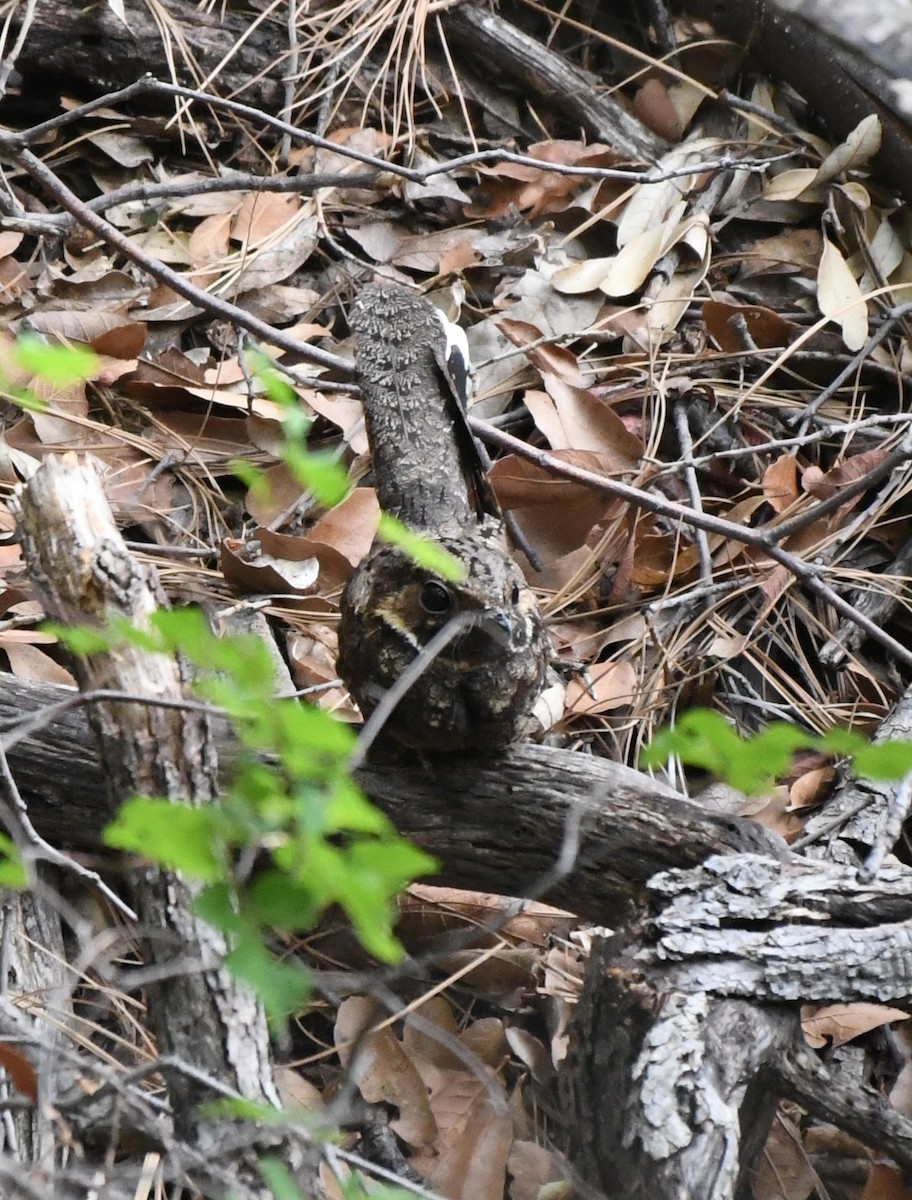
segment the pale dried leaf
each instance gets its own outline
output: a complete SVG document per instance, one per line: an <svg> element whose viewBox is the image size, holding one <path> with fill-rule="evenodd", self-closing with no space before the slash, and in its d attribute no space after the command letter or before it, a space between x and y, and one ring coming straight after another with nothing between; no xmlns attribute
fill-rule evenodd
<svg viewBox="0 0 912 1200"><path fill-rule="evenodd" d="M882 129L880 121L876 114L872 113L862 119L843 142L827 155L817 172L813 182L818 185L827 183L838 176L867 164L880 149L882 137Z"/></svg>
<svg viewBox="0 0 912 1200"><path fill-rule="evenodd" d="M596 398L588 390L570 385L552 375L544 380L548 393L526 392L526 402L533 419L554 450L585 450L600 454L612 473L634 472L644 449L638 439L628 431L622 421L607 403Z"/></svg>
<svg viewBox="0 0 912 1200"><path fill-rule="evenodd" d="M839 323L846 346L850 351L858 351L864 344L868 335L868 317L867 306L858 284L851 272L841 252L828 237L824 245L817 277L817 296L819 309L823 315Z"/></svg>
<svg viewBox="0 0 912 1200"><path fill-rule="evenodd" d="M16 677L75 688L76 682L74 676L49 655L34 645L27 642L16 642L3 637L0 644L9 661L9 669Z"/></svg>
<svg viewBox="0 0 912 1200"><path fill-rule="evenodd" d="M509 1193L510 1200L544 1200L543 1188L550 1183L556 1183L562 1179L559 1163L551 1152L533 1142L517 1139L513 1143L506 1167L512 1180ZM563 1200L570 1200L572 1189L563 1194ZM549 1194L549 1200L558 1200L557 1194Z"/></svg>
<svg viewBox="0 0 912 1200"><path fill-rule="evenodd" d="M302 209L302 201L300 196L293 194L251 192L246 194L234 215L230 227L230 239L241 244L242 248L246 250L260 245L269 238L289 226Z"/></svg>
<svg viewBox="0 0 912 1200"><path fill-rule="evenodd" d="M824 197L823 189L813 187L818 172L811 168L798 168L784 171L772 177L764 186L763 197L767 202L780 202L798 199L811 203L820 202Z"/></svg>
<svg viewBox="0 0 912 1200"><path fill-rule="evenodd" d="M610 711L633 704L637 691L636 673L630 661L596 664L588 671L588 680L571 679L566 690L566 714L591 715Z"/></svg>

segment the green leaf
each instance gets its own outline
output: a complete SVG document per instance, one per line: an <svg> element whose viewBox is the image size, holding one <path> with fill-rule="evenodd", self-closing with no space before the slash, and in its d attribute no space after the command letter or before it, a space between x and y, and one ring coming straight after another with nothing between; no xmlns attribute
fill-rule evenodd
<svg viewBox="0 0 912 1200"><path fill-rule="evenodd" d="M28 872L16 844L5 834L0 832L0 887L16 890L22 890L29 886Z"/></svg>
<svg viewBox="0 0 912 1200"><path fill-rule="evenodd" d="M293 962L281 962L269 953L259 934L244 932L226 957L226 965L237 978L249 984L262 1002L268 1018L273 1024L281 1022L304 1007L311 991L310 976L301 964Z"/></svg>
<svg viewBox="0 0 912 1200"><path fill-rule="evenodd" d="M320 504L329 509L342 502L353 489L347 473L331 451L311 451L288 442L281 450L281 457L304 488L311 492Z"/></svg>
<svg viewBox="0 0 912 1200"><path fill-rule="evenodd" d="M276 700L270 711L270 724L273 745L281 756L287 772L293 777L307 780L334 777L345 768L356 743L356 734L350 726L313 705L303 704L296 700Z"/></svg>
<svg viewBox="0 0 912 1200"><path fill-rule="evenodd" d="M870 744L856 752L853 765L854 773L865 778L879 780L897 780L902 778L912 770L912 742L889 741L884 743Z"/></svg>
<svg viewBox="0 0 912 1200"><path fill-rule="evenodd" d="M819 739L797 727L780 722L773 723L753 739L743 740L719 713L709 710L694 709L682 715L673 729L661 731L640 758L644 766L658 766L673 755L678 755L685 764L707 770L733 787L748 794L765 791L771 787L776 777L785 771L796 749L814 746Z"/></svg>
<svg viewBox="0 0 912 1200"><path fill-rule="evenodd" d="M401 549L419 566L437 575L445 581L458 584L466 580L467 572L463 563L443 547L431 540L417 533L400 521L386 513L381 513L377 534L378 538Z"/></svg>
<svg viewBox="0 0 912 1200"><path fill-rule="evenodd" d="M68 627L51 622L43 622L40 627L41 631L53 635L74 655L80 657L88 657L95 654L109 651L115 643L120 643L120 638L109 630L79 626Z"/></svg>
<svg viewBox="0 0 912 1200"><path fill-rule="evenodd" d="M31 335L23 335L17 342L14 359L22 369L57 387L64 387L90 379L98 371L98 355L87 346L75 345L64 345L49 343Z"/></svg>
<svg viewBox="0 0 912 1200"><path fill-rule="evenodd" d="M224 867L216 851L217 810L210 808L195 808L161 799L136 797L123 804L114 819L103 832L103 840L108 846L134 852L167 869L178 871L194 879L211 882L223 876Z"/></svg>
<svg viewBox="0 0 912 1200"><path fill-rule="evenodd" d="M275 1200L303 1200L302 1193L298 1188L288 1167L280 1159L272 1157L262 1157L258 1164L261 1175L266 1185L272 1193Z"/></svg>
<svg viewBox="0 0 912 1200"><path fill-rule="evenodd" d="M238 936L244 932L244 922L238 911L234 893L226 881L217 881L205 887L195 899L194 908L198 915L227 936Z"/></svg>
<svg viewBox="0 0 912 1200"><path fill-rule="evenodd" d="M318 919L323 906L317 903L310 888L304 883L297 883L289 879L289 874L285 870L267 869L258 873L252 882L244 898L245 909L259 922L290 933L311 929Z"/></svg>

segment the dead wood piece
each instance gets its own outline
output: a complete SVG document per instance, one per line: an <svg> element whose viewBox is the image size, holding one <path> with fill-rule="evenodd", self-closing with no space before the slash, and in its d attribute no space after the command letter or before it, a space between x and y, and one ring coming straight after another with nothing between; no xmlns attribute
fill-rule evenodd
<svg viewBox="0 0 912 1200"><path fill-rule="evenodd" d="M793 14L850 49L863 52L867 58L898 79L912 79L912 10L908 3L895 0L867 0L863 6L855 0L773 0L774 5L786 15Z"/></svg>
<svg viewBox="0 0 912 1200"><path fill-rule="evenodd" d="M736 1001L715 1001L698 991L688 994L650 981L623 965L623 938L606 940L595 950L575 1024L573 1047L563 1077L566 1099L574 1116L572 1161L594 1185L615 1200L734 1200L740 1174L740 1112L747 1084L793 1043L795 1016Z"/></svg>
<svg viewBox="0 0 912 1200"><path fill-rule="evenodd" d="M668 787L630 768L588 755L525 744L491 760L449 756L422 764L411 757L386 763L368 762L357 773L357 782L403 833L439 860L444 882L518 896L552 867L564 838L569 814L577 811L581 824L581 844L574 869L548 894L553 902L603 924L622 919L650 876L671 866L694 866L712 855L742 852L788 857L783 842L752 822L709 815ZM83 710L73 708L38 722L33 714L73 700L72 690L0 675L0 723L10 743L17 722L28 722L29 736L8 745L9 760L39 832L57 844L94 848L110 813L103 796L103 780ZM227 729L216 725L219 758L226 767L237 749Z"/></svg>
<svg viewBox="0 0 912 1200"><path fill-rule="evenodd" d="M213 72L218 90L276 112L282 105L281 81L287 44L283 27L267 20L254 23L252 13L217 6L214 11L173 3L157 12L140 0L125 0L123 22L110 4L73 4L66 0L44 0L29 13L30 27L15 66L23 78L22 97L27 106L44 112L56 89L73 88L96 95L131 83L147 72L192 86ZM11 16L11 29L16 35L26 8L17 7ZM192 64L184 59L184 54L192 55Z"/></svg>
<svg viewBox="0 0 912 1200"><path fill-rule="evenodd" d="M801 841L809 857L860 867L871 851L880 845L885 830L891 822L892 813L899 786L896 782L860 779L845 776L822 810L807 820ZM912 689L907 689L888 716L881 723L874 741L912 740Z"/></svg>
<svg viewBox="0 0 912 1200"><path fill-rule="evenodd" d="M879 1094L867 1086L846 1087L809 1048L796 1040L795 1045L771 1068L777 1085L784 1095L795 1101L811 1114L852 1134L864 1144L888 1154L908 1173L912 1168L912 1122L887 1103Z"/></svg>
<svg viewBox="0 0 912 1200"><path fill-rule="evenodd" d="M593 139L614 147L622 154L632 159L653 162L668 148L667 143L647 129L604 92L601 82L595 75L567 62L560 56L494 13L475 4L463 3L448 9L441 17L447 35L470 51L472 60L490 68L498 79L506 72L530 91L534 98L542 98L574 123L582 126Z"/></svg>
<svg viewBox="0 0 912 1200"><path fill-rule="evenodd" d="M149 960L163 968L163 981L149 987L150 1022L161 1053L172 1055L251 1100L279 1103L270 1072L266 1019L251 992L229 976L222 965L227 948L223 936L198 918L193 908L194 890L173 874L151 867L137 871L132 881L136 911L140 913ZM32 581L48 612L59 620L105 623L116 615L145 628L153 611L164 603L155 574L132 560L117 530L98 477L91 464L71 456L47 458L20 495L19 532ZM201 714L147 705L109 702L91 706L90 719L99 746L109 798L107 812L136 792L199 804L211 801L216 787L216 764L208 722ZM184 696L183 670L176 660L123 646L115 652L96 655L75 664L82 688L118 688L140 697L180 699ZM177 1131L192 1137L200 1120L195 1107L212 1094L192 1075L175 1072L169 1081ZM195 964L191 969L174 967L174 959L186 957Z"/></svg>

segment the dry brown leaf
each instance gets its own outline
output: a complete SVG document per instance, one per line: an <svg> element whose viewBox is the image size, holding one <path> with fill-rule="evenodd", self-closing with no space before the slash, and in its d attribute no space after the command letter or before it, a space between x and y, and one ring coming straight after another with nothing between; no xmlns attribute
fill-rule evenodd
<svg viewBox="0 0 912 1200"><path fill-rule="evenodd" d="M897 1168L887 1164L876 1163L872 1165L864 1190L858 1200L912 1200L912 1194L906 1186L901 1173Z"/></svg>
<svg viewBox="0 0 912 1200"><path fill-rule="evenodd" d="M285 639L286 651L290 670L296 688L311 688L337 680L335 631L308 621L306 631L291 631ZM343 686L332 688L326 688L310 698L312 702L346 720L352 721L356 719L356 709Z"/></svg>
<svg viewBox="0 0 912 1200"><path fill-rule="evenodd" d="M437 1155L419 1154L412 1157L412 1165L425 1176L429 1184L451 1200L502 1200L506 1179L506 1164L513 1141L513 1123L509 1115L498 1113L494 1108L487 1087L501 1091L500 1081L490 1077L480 1080L464 1071L439 1072L431 1088L430 1102L440 1134L436 1147Z"/></svg>
<svg viewBox="0 0 912 1200"><path fill-rule="evenodd" d="M749 798L744 804L741 810L741 816L748 816L753 820L776 833L788 843L794 841L803 832L804 822L793 812L790 800L789 789L784 785L777 785L771 792L763 796Z"/></svg>
<svg viewBox="0 0 912 1200"><path fill-rule="evenodd" d="M229 237L232 221L232 213L221 213L204 219L194 229L190 237L188 246L190 261L195 273L200 269L224 261L230 251Z"/></svg>
<svg viewBox="0 0 912 1200"><path fill-rule="evenodd" d="M549 1051L539 1038L535 1037L527 1030L517 1025L509 1025L505 1031L506 1040L512 1052L528 1069L533 1078L539 1084L545 1086L553 1082L555 1074Z"/></svg>
<svg viewBox="0 0 912 1200"><path fill-rule="evenodd" d="M303 397L308 407L341 429L344 439L356 455L366 454L369 448L367 438L362 405L358 401L346 396L331 396L318 391L304 390Z"/></svg>
<svg viewBox="0 0 912 1200"><path fill-rule="evenodd" d="M805 490L819 499L824 500L837 493L839 489L863 477L880 465L889 454L886 450L878 448L856 454L825 473L814 467L809 468L802 474L802 484Z"/></svg>
<svg viewBox="0 0 912 1200"><path fill-rule="evenodd" d="M18 642L4 636L0 638L0 646L8 658L10 671L17 677L70 687L76 686L76 681L73 675L37 646L24 641Z"/></svg>
<svg viewBox="0 0 912 1200"><path fill-rule="evenodd" d="M543 1189L547 1184L559 1182L563 1178L555 1155L533 1142L516 1139L513 1143L507 1163L507 1169L511 1179L509 1190L509 1200L543 1200ZM570 1200L573 1194L572 1187L568 1181L566 1192L548 1192L549 1200Z"/></svg>
<svg viewBox="0 0 912 1200"><path fill-rule="evenodd" d="M472 944L489 946L504 938L525 943L543 950L554 936L567 937L573 920L572 914L540 902L525 901L521 912L510 916L506 915L514 903L501 895L425 884L413 884L400 902L400 921L396 932L415 953L432 948L433 940L444 934L458 930L464 935L467 927L478 926L479 933Z"/></svg>
<svg viewBox="0 0 912 1200"><path fill-rule="evenodd" d="M248 293L281 283L299 269L310 257L317 244L318 224L316 215L303 208L292 225L271 238L266 243L242 253L242 261L219 281L217 292L233 296L238 292Z"/></svg>
<svg viewBox="0 0 912 1200"><path fill-rule="evenodd" d="M600 455L603 467L615 474L634 473L644 450L642 444L627 428L608 403L599 399L586 389L572 386L553 374L545 377L545 388L551 404L538 392L527 393L526 402L536 424L555 450L569 450L590 451Z"/></svg>
<svg viewBox="0 0 912 1200"><path fill-rule="evenodd" d="M323 594L338 592L351 573L351 563L336 547L309 537L291 536L260 527L254 535L263 551L278 561L295 562L315 561L319 568L320 590Z"/></svg>
<svg viewBox="0 0 912 1200"><path fill-rule="evenodd" d="M246 250L259 245L288 225L302 209L302 198L294 194L248 192L244 197L233 216L230 226L230 239L241 244L242 248Z"/></svg>
<svg viewBox="0 0 912 1200"><path fill-rule="evenodd" d="M85 311L69 308L64 310L45 308L31 317L32 327L41 334L67 341L87 344L102 354L129 359L135 358L145 345L147 330L145 323L133 321L116 312L100 310Z"/></svg>
<svg viewBox="0 0 912 1200"><path fill-rule="evenodd" d="M829 153L817 171L813 182L817 185L825 184L851 170L855 170L867 164L880 148L882 137L882 129L880 121L876 114L872 113L862 119L858 125L849 133L843 142Z"/></svg>
<svg viewBox="0 0 912 1200"><path fill-rule="evenodd" d="M515 456L508 456L495 462L490 477L498 498L505 509L514 510L522 530L544 563L568 553L584 543L594 525L602 519L616 502L581 484L557 478L531 463ZM599 454L584 451L566 450L553 452L555 458L598 473L607 473L612 469ZM559 511L560 521L554 518Z"/></svg>
<svg viewBox="0 0 912 1200"><path fill-rule="evenodd" d="M153 161L155 156L150 147L134 135L115 130L100 130L86 135L89 141L120 166L135 169L144 163Z"/></svg>
<svg viewBox="0 0 912 1200"><path fill-rule="evenodd" d="M552 344L545 344L536 346L527 352L527 357L539 370L544 375L554 375L570 386L583 387L585 377L579 367L576 355L564 347ZM538 327L528 322L507 318L503 318L495 322L497 328L516 346L525 347L541 340L544 335Z"/></svg>
<svg viewBox="0 0 912 1200"><path fill-rule="evenodd" d="M322 542L332 547L349 562L352 567L357 565L370 548L379 523L380 509L374 488L361 487L353 490L345 500L322 516L311 529L310 536L313 541Z"/></svg>
<svg viewBox="0 0 912 1200"><path fill-rule="evenodd" d="M334 1031L334 1041L343 1065L350 1073L366 1102L392 1104L398 1109L398 1117L390 1123L395 1132L410 1146L419 1148L430 1145L438 1134L438 1127L431 1109L425 1085L414 1064L390 1027L370 1031L383 1017L382 1011L374 1001L361 997L352 997L342 1001L338 1009Z"/></svg>
<svg viewBox="0 0 912 1200"><path fill-rule="evenodd" d="M313 1112L320 1112L324 1107L321 1092L298 1071L279 1063L274 1069L274 1076L277 1088L284 1107L295 1110Z"/></svg>
<svg viewBox="0 0 912 1200"><path fill-rule="evenodd" d="M5 258L15 252L21 244L25 235L21 232L10 230L0 230L0 258Z"/></svg>
<svg viewBox="0 0 912 1200"><path fill-rule="evenodd" d="M764 497L776 513L781 513L790 507L798 498L798 473L797 458L792 455L782 455L771 463L764 473L762 482Z"/></svg>
<svg viewBox="0 0 912 1200"><path fill-rule="evenodd" d="M801 332L800 328L768 308L756 305L734 305L713 300L703 303L703 316L708 332L721 350L730 353L743 352L747 347L739 327L742 322L744 330L752 343L762 349L787 346Z"/></svg>
<svg viewBox="0 0 912 1200"><path fill-rule="evenodd" d="M258 480L248 491L245 498L245 506L250 515L261 526L271 526L281 517L294 511L303 494L303 486L292 469L284 463L276 463L262 471Z"/></svg>
<svg viewBox="0 0 912 1200"><path fill-rule="evenodd" d="M799 810L817 805L823 802L829 793L831 784L835 776L835 768L831 766L823 766L804 772L789 786L789 805L792 810Z"/></svg>
<svg viewBox="0 0 912 1200"><path fill-rule="evenodd" d="M873 1029L899 1021L906 1021L910 1015L898 1009L882 1005L863 1002L846 1003L820 1007L804 1006L801 1011L801 1025L804 1036L809 1045L819 1049L829 1043L835 1046L840 1046Z"/></svg>
<svg viewBox="0 0 912 1200"><path fill-rule="evenodd" d="M320 567L315 557L309 556L299 559L279 557L262 551L256 543L248 543L226 537L221 543L219 565L225 580L247 591L268 594L308 595L316 590ZM295 542L299 539L288 538L287 542Z"/></svg>
<svg viewBox="0 0 912 1200"><path fill-rule="evenodd" d="M505 946L493 953L489 951L481 954L476 950L462 950L449 953L440 953L436 958L442 969L452 974L459 973L462 980L469 986L495 1000L506 997L515 992L527 993L534 987L535 975L539 960L539 953L530 949Z"/></svg>
<svg viewBox="0 0 912 1200"><path fill-rule="evenodd" d="M34 1104L38 1103L38 1081L36 1072L31 1062L20 1049L5 1042L0 1044L0 1065L8 1074L16 1090Z"/></svg>
<svg viewBox="0 0 912 1200"><path fill-rule="evenodd" d="M419 1070L423 1064L429 1064L441 1071L452 1070L464 1070L465 1064L454 1043L458 1042L459 1028L451 1005L445 997L438 995L429 997L406 1017L403 1032L403 1045L410 1056L415 1060ZM435 1038L427 1028L428 1023L443 1035Z"/></svg>
<svg viewBox="0 0 912 1200"><path fill-rule="evenodd" d="M802 1146L800 1134L796 1126L779 1112L776 1117L761 1155L750 1173L753 1200L808 1200L817 1185L817 1177Z"/></svg>
<svg viewBox="0 0 912 1200"><path fill-rule="evenodd" d="M588 670L588 682L578 678L572 678L568 684L565 702L565 712L569 715L592 715L631 705L637 693L637 674L629 661L623 661L618 663L596 663Z"/></svg>
<svg viewBox="0 0 912 1200"><path fill-rule="evenodd" d="M467 210L468 215L492 218L505 215L514 209L537 217L549 212L563 211L571 203L573 194L585 187L587 182L571 176L537 169L528 165L506 162L491 166L480 166L479 173L486 177L485 190L488 194L487 204L477 203ZM619 161L620 155L610 147L596 143L589 145L578 141L552 140L527 147L526 154L541 161L563 165L612 167Z"/></svg>
<svg viewBox="0 0 912 1200"><path fill-rule="evenodd" d="M792 274L802 271L815 276L822 251L822 235L818 229L796 228L782 233L748 242L739 258L741 265L739 273L740 278L749 278L760 273L783 273Z"/></svg>

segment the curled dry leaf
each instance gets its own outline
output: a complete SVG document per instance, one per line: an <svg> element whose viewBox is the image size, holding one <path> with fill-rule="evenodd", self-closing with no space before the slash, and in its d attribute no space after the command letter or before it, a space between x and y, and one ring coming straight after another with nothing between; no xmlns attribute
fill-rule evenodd
<svg viewBox="0 0 912 1200"><path fill-rule="evenodd" d="M380 520L380 509L374 488L355 488L345 500L322 516L310 530L310 539L314 542L324 543L343 557L353 566L357 565L370 548Z"/></svg>
<svg viewBox="0 0 912 1200"><path fill-rule="evenodd" d="M806 1042L817 1049L829 1043L834 1046L840 1046L873 1029L892 1023L909 1019L909 1014L901 1010L883 1005L861 1002L846 1004L837 1004L820 1007L804 1006L801 1011L801 1026Z"/></svg>
<svg viewBox="0 0 912 1200"><path fill-rule="evenodd" d="M272 594L308 595L315 589L319 573L319 565L314 557L310 556L299 560L278 557L264 552L254 544L226 538L220 546L220 567L225 580L248 591ZM291 543L297 539L286 539Z"/></svg>
<svg viewBox="0 0 912 1200"><path fill-rule="evenodd" d="M840 325L844 342L849 350L856 351L863 346L868 336L868 310L863 294L842 253L830 239L825 238L817 276L817 291L818 305L822 314L834 320Z"/></svg>
<svg viewBox="0 0 912 1200"><path fill-rule="evenodd" d="M748 349L748 341L762 349L787 346L802 330L792 322L786 320L770 309L756 305L725 304L715 300L704 302L703 315L707 330L721 351L737 354Z"/></svg>
<svg viewBox="0 0 912 1200"><path fill-rule="evenodd" d="M790 455L782 455L771 463L764 473L762 482L764 497L776 513L781 513L788 509L798 498L798 468L796 456Z"/></svg>
<svg viewBox="0 0 912 1200"><path fill-rule="evenodd" d="M524 459L508 455L494 464L490 477L499 501L505 509L514 510L522 531L543 562L547 563L583 545L595 524L603 519L615 502L585 486L569 480L560 479ZM554 452L554 457L597 473L608 473L612 467L602 456L591 452L565 450ZM562 517L559 523L554 520L554 514L559 511Z"/></svg>
<svg viewBox="0 0 912 1200"><path fill-rule="evenodd" d="M438 1133L438 1126L432 1111L425 1085L417 1068L390 1027L376 1028L382 1021L384 1014L375 1002L363 997L353 997L343 1001L339 1007L334 1028L334 1039L340 1059L366 1101L395 1105L399 1115L389 1124L408 1146L421 1147L431 1145Z"/></svg>
<svg viewBox="0 0 912 1200"><path fill-rule="evenodd" d="M566 348L553 344L535 345L535 347L527 351L527 358L545 375L554 375L570 386L582 387L585 377L579 367L576 355ZM502 318L494 323L515 346L526 347L540 341L544 336L538 327L528 322Z"/></svg>
<svg viewBox="0 0 912 1200"><path fill-rule="evenodd" d="M526 392L526 403L538 428L546 437L554 450L589 451L599 455L605 467L614 475L631 474L637 470L643 449L640 439L630 432L608 403L596 397L587 389L574 386L554 375L546 375L545 382L547 397L538 392Z"/></svg>
<svg viewBox="0 0 912 1200"><path fill-rule="evenodd" d="M568 684L565 702L565 713L578 715L593 715L629 706L633 703L637 693L637 679L633 666L627 661L616 663L596 664L589 669L586 679L572 678Z"/></svg>
<svg viewBox="0 0 912 1200"><path fill-rule="evenodd" d="M818 185L827 183L851 170L856 170L868 164L880 149L882 138L882 129L880 121L876 114L872 113L863 119L849 134L843 142L829 153L819 168L813 182Z"/></svg>

